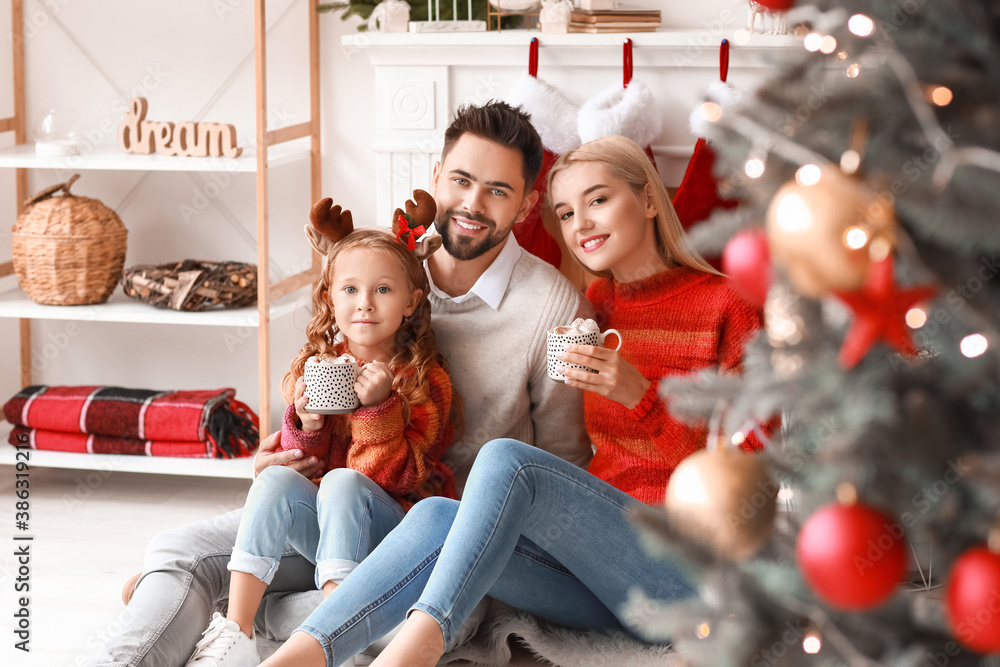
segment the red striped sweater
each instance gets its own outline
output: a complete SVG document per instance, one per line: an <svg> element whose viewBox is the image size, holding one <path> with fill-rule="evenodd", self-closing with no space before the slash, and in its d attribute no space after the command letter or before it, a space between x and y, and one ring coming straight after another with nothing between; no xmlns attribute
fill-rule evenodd
<svg viewBox="0 0 1000 667"><path fill-rule="evenodd" d="M289 405L284 416L281 439L282 449L298 449L327 461L326 470L347 467L360 472L376 483L407 509L420 499L436 495L457 498L452 470L440 459L454 438L454 426L449 418L452 392L450 379L442 368L436 364L428 371L428 401L410 405L410 423L404 423L401 400L395 391L379 406L358 409L350 414L325 416L322 429L314 432L303 432L293 404Z"/></svg>
<svg viewBox="0 0 1000 667"><path fill-rule="evenodd" d="M703 427L693 427L673 418L657 394L660 377L681 375L715 366L724 371L740 372L745 342L761 324L761 313L739 297L726 278L681 267L635 282L617 283L609 279L598 279L586 290L602 328L619 329L623 338L622 355L653 383L634 410L592 392L585 392L586 427L597 451L588 471L646 504L663 502L668 478L681 460L706 444L707 430Z"/></svg>

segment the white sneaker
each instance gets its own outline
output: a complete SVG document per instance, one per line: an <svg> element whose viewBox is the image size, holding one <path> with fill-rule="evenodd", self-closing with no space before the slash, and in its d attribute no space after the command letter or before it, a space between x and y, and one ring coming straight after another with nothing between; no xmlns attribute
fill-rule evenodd
<svg viewBox="0 0 1000 667"><path fill-rule="evenodd" d="M220 613L216 612L213 616L210 625L203 633L203 639L196 644L194 651L184 667L256 667L260 662L255 640L246 636L235 622L229 621Z"/></svg>

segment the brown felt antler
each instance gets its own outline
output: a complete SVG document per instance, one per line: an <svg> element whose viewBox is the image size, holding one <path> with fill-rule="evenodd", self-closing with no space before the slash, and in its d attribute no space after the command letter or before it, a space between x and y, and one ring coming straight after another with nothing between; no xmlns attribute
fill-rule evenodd
<svg viewBox="0 0 1000 667"><path fill-rule="evenodd" d="M398 207L393 214L392 229L398 240L407 245L419 260L423 260L434 252L441 246L442 240L441 236L437 234L425 236L417 243L417 238L426 231L426 226L434 222L436 211L436 204L432 195L425 191L419 189L413 191L413 200L408 200L405 204L406 213Z"/></svg>
<svg viewBox="0 0 1000 667"><path fill-rule="evenodd" d="M319 253L325 255L331 250L336 243L354 230L353 219L350 210L343 210L340 205L334 206L331 198L323 198L312 206L309 216L311 224L305 226L306 235L312 247Z"/></svg>

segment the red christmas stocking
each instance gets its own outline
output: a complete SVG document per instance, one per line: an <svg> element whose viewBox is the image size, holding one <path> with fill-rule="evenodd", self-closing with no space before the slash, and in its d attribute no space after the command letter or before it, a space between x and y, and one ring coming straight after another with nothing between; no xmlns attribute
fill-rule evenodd
<svg viewBox="0 0 1000 667"><path fill-rule="evenodd" d="M544 227L541 213L542 205L546 192L547 174L560 154L580 145L580 140L576 133L577 108L560 93L529 73L525 73L514 82L507 100L512 106L519 106L531 116L531 122L541 137L544 151L542 167L533 188L539 192L538 201L525 219L514 226L513 232L519 245L531 253L556 267L560 267L562 254L558 243Z"/></svg>
<svg viewBox="0 0 1000 667"><path fill-rule="evenodd" d="M704 138L698 138L691 158L682 181L673 199L673 204L682 226L686 231L707 219L716 209L729 209L738 206L738 201L721 198L718 193L718 181L713 172L715 154ZM715 82L709 87L724 86L728 74L729 44L727 40L723 40L720 49L720 75L721 83ZM721 270L721 257L706 257L705 259L714 267Z"/></svg>

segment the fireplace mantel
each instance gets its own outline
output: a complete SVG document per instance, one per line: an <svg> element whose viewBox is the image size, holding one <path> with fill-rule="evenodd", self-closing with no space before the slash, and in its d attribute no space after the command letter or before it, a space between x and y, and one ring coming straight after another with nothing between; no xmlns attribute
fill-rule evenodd
<svg viewBox="0 0 1000 667"><path fill-rule="evenodd" d="M688 117L706 86L718 78L720 39L733 36L706 30L662 30L654 33L553 35L524 30L508 30L501 32L436 34L420 33L360 33L342 37L341 45L347 59L365 57L374 65L377 185L377 220L388 220L392 210L411 195L413 188L429 188L433 163L438 157L449 115L460 104L504 97L514 79L527 68L529 43L532 37L540 39L538 77L564 94L572 102L580 104L603 89L622 82L622 45L626 37L632 39L634 78L645 82L656 95L657 109L664 119L664 131L653 148L665 184L678 185L696 140L688 128ZM751 87L776 61L781 52L802 47L800 41L790 36L752 35L748 44L732 46L728 82L739 87Z"/></svg>

